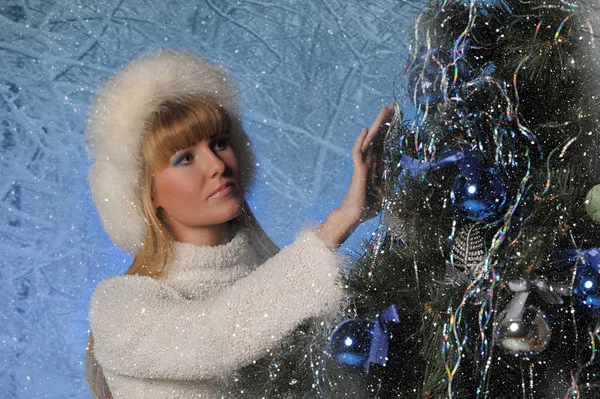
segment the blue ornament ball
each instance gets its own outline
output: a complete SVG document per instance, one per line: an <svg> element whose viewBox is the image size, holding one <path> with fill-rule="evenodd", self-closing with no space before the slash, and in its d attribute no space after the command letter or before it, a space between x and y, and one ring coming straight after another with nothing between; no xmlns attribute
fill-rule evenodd
<svg viewBox="0 0 600 399"><path fill-rule="evenodd" d="M496 214L502 210L506 201L506 191L502 177L499 171L492 167L485 166L473 151L468 151L459 165L461 171L455 178L451 192L451 199L454 206L466 215L469 219L479 221L484 220Z"/></svg>
<svg viewBox="0 0 600 399"><path fill-rule="evenodd" d="M595 248L593 249L585 250L583 254L583 260L577 268L573 292L579 303L587 307L592 314L596 316L600 316L600 249Z"/></svg>
<svg viewBox="0 0 600 399"><path fill-rule="evenodd" d="M338 326L330 338L329 348L328 352L336 361L340 365L354 368L365 367L369 360L370 351L372 339L370 322L367 320L348 320Z"/></svg>

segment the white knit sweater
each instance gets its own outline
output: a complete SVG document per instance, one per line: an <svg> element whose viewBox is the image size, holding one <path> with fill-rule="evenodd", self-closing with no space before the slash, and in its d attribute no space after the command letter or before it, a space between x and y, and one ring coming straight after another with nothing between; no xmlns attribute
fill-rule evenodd
<svg viewBox="0 0 600 399"><path fill-rule="evenodd" d="M103 370L114 399L261 397L259 388L265 381L252 381L252 385L238 382L240 369L268 355L296 327L307 318L328 314L338 308L342 293L337 283L340 260L312 231L303 231L293 243L265 262L252 247L245 232L241 232L228 244L215 247L202 247L176 242L174 259L168 264L165 277L161 279L137 276L119 276L106 279L99 284L92 297L89 314L91 328L94 338L94 353Z"/></svg>

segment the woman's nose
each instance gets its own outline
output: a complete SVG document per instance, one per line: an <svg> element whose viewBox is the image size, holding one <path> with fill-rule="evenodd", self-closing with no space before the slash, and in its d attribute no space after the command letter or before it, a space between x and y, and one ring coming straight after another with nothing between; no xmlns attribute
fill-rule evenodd
<svg viewBox="0 0 600 399"><path fill-rule="evenodd" d="M224 161L211 149L207 149L202 156L203 160L202 164L205 171L210 177L214 177L220 174L223 174L226 168Z"/></svg>

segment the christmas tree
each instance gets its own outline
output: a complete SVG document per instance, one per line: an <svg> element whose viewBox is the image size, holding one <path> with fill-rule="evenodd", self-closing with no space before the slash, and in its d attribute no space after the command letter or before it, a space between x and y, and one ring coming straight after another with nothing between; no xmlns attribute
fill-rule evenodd
<svg viewBox="0 0 600 399"><path fill-rule="evenodd" d="M600 360L596 351L600 330L600 42L593 28L599 24L600 3L596 1L536 0L448 0L430 2L416 18L411 56L397 86L398 109L385 137L384 207L378 232L344 278L349 300L344 319L332 333L326 326L308 325L298 331L292 345L273 362L269 392L276 396L303 382L302 369L308 370L313 393L320 397L481 398L600 398Z"/></svg>

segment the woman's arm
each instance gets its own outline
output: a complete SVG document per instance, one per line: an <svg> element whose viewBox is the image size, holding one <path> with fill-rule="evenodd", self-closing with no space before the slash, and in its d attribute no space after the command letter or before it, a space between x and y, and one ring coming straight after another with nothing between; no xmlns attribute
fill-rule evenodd
<svg viewBox="0 0 600 399"><path fill-rule="evenodd" d="M378 135L382 126L392 118L394 111L394 103L389 106L383 106L380 112L369 129L363 127L352 149L352 155L354 171L350 186L342 203L338 208L332 211L316 234L331 248L336 248L348 238L360 223L375 216L379 213L381 199L378 192L382 173L380 156L382 152L382 137Z"/></svg>
<svg viewBox="0 0 600 399"><path fill-rule="evenodd" d="M120 276L106 280L99 284L92 298L89 318L95 341L94 354L103 368L119 374L141 378L160 378L186 380L217 378L222 377L269 354L295 327L308 318L329 313L338 308L342 293L337 280L340 259L311 231L303 231L295 241L246 277L241 279L212 298L202 301L183 298L159 280L138 276Z"/></svg>

